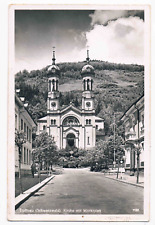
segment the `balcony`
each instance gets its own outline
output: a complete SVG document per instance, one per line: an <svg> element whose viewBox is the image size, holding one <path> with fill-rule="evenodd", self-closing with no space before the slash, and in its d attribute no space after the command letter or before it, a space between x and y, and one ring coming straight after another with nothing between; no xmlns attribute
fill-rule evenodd
<svg viewBox="0 0 155 225"><path fill-rule="evenodd" d="M134 140L136 137L136 132L134 131L127 131L125 134L126 141L127 140Z"/></svg>

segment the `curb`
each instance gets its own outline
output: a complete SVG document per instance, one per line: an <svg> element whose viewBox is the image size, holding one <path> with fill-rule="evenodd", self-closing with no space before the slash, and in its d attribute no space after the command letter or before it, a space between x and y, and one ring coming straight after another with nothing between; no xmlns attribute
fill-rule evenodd
<svg viewBox="0 0 155 225"><path fill-rule="evenodd" d="M127 184L128 184L139 187L144 188L144 186L143 186L129 182L128 182L121 180L120 180L113 178L105 176L105 178L111 179L116 181L121 182Z"/></svg>
<svg viewBox="0 0 155 225"><path fill-rule="evenodd" d="M37 184L24 192L15 198L15 210L23 203L29 198L36 192L49 182L49 181L55 177L56 176L52 176L48 178L47 178L40 183Z"/></svg>

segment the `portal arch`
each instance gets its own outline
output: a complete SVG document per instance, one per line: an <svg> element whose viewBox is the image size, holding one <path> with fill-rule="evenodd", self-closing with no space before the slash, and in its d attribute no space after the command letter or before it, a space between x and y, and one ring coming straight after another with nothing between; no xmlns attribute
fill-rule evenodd
<svg viewBox="0 0 155 225"><path fill-rule="evenodd" d="M63 126L73 126L80 125L80 123L78 119L74 116L68 116L65 118L64 119L62 123Z"/></svg>

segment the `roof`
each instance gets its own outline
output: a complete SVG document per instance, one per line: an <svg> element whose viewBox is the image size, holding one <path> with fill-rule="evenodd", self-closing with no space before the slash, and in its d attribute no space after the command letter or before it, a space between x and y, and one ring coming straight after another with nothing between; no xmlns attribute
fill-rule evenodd
<svg viewBox="0 0 155 225"><path fill-rule="evenodd" d="M39 117L38 121L47 121L47 116L44 117L40 118Z"/></svg>
<svg viewBox="0 0 155 225"><path fill-rule="evenodd" d="M64 105L60 111L60 113L63 113L69 110L72 110L77 113L81 115L81 113L82 113L80 109L76 107L71 103L70 104L70 105L65 106ZM47 116L45 116L40 118L39 117L38 122L42 122L45 121L43 122L47 121ZM95 121L103 122L104 120L105 119L95 116Z"/></svg>
<svg viewBox="0 0 155 225"><path fill-rule="evenodd" d="M82 69L81 73L83 76L88 75L94 75L94 67L89 64L85 65L84 65Z"/></svg>
<svg viewBox="0 0 155 225"><path fill-rule="evenodd" d="M71 103L69 103L71 104L67 106L62 109L61 108L61 113L66 111L70 109L73 109L71 110L78 112L76 113L81 114L81 110L80 110Z"/></svg>
<svg viewBox="0 0 155 225"><path fill-rule="evenodd" d="M104 119L99 117L95 116L95 122L96 120L103 121L104 121Z"/></svg>
<svg viewBox="0 0 155 225"><path fill-rule="evenodd" d="M58 75L59 77L60 73L60 70L58 66L56 65L50 65L47 70L47 72L48 76L52 76L50 77L57 76Z"/></svg>
<svg viewBox="0 0 155 225"><path fill-rule="evenodd" d="M15 103L18 104L19 107L24 109L25 110L21 112L25 113L24 112L28 115L29 118L32 122L32 126L37 126L36 122L34 121L30 113L24 105L23 103L17 95L15 92Z"/></svg>

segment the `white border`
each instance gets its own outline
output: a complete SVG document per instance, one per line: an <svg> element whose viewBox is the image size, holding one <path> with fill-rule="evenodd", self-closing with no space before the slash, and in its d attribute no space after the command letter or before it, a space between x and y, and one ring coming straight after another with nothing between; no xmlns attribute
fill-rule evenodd
<svg viewBox="0 0 155 225"><path fill-rule="evenodd" d="M146 152L148 160L145 166L146 171L145 174L145 190L144 188L145 196L144 200L145 204L145 215L82 215L22 215L15 215L14 212L14 177L14 152L10 149L14 149L14 132L14 120L11 119L14 114L14 105L9 103L14 102L14 78L11 74L14 74L13 67L14 69L14 41L12 38L14 35L12 23L13 19L13 8L20 8L26 9L29 5L19 5L21 6L15 5L17 6L11 6L11 9L9 13L9 17L11 18L9 25L9 31L10 35L9 48L10 51L9 56L9 73L11 76L9 76L9 88L8 97L9 95L8 114L9 123L8 132L9 149L8 160L9 164L8 165L8 189L11 190L11 194L9 191L9 200L8 209L9 219L14 220L24 220L29 221L35 220L40 221L67 221L71 220L78 221L147 221L149 217L149 185L150 181L149 174L149 170L150 160ZM114 6L104 5L104 9L117 9L115 8L122 9L145 9L145 15L147 15L145 18L145 34L145 57L146 61L145 70L145 74L149 74L147 75L150 76L150 27L149 6L137 5ZM145 149L150 149L150 105L150 81L146 75L145 77L145 90L149 90L145 94L145 124L148 124L145 127ZM31 9L76 9L101 9L102 5L92 5L88 4L84 5L64 5L31 5ZM147 112L149 108L149 113Z"/></svg>

